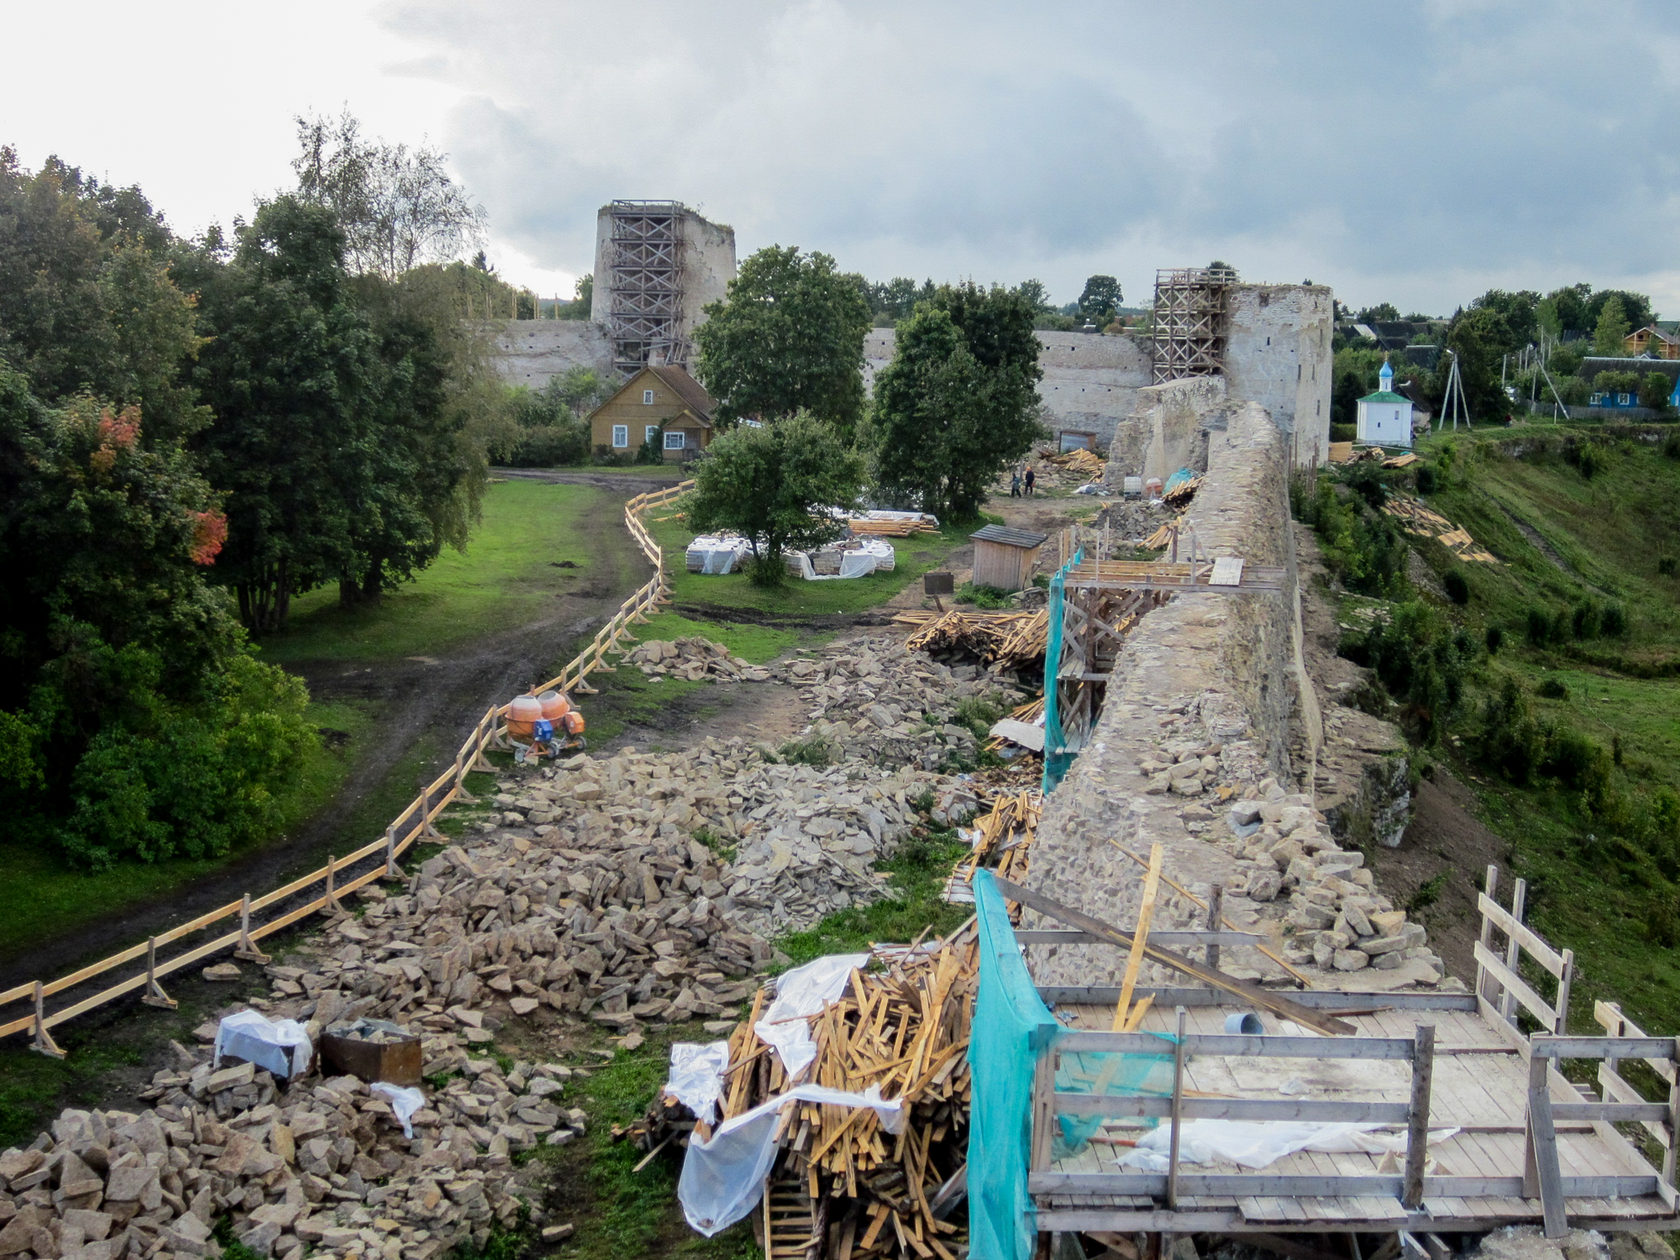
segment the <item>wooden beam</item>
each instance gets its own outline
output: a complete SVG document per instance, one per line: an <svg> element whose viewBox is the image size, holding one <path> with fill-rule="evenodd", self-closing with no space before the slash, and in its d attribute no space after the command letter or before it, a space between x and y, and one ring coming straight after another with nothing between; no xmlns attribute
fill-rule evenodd
<svg viewBox="0 0 1680 1260"><path fill-rule="evenodd" d="M1162 947L1145 945L1148 956L1173 968L1297 1023L1329 1035L1348 1035L1357 1031L1354 1025L1213 969ZM995 884L1004 897L1127 948L1131 948L1131 936L1095 918L1046 896L1003 879L994 877Z"/></svg>
<svg viewBox="0 0 1680 1260"><path fill-rule="evenodd" d="M1415 1031L1415 1048L1412 1065L1412 1075L1402 1204L1409 1209L1417 1210L1423 1207L1423 1187L1426 1165L1435 1032L1434 1025L1419 1025Z"/></svg>
<svg viewBox="0 0 1680 1260"><path fill-rule="evenodd" d="M1130 947L1111 1029L1117 1032L1125 1027L1133 993L1148 941L1149 930L1158 893L1165 848L1157 842L1152 846L1135 930Z"/></svg>
<svg viewBox="0 0 1680 1260"><path fill-rule="evenodd" d="M1544 1235L1549 1238L1562 1237L1567 1231L1563 1186L1549 1088L1549 1061L1538 1056L1531 1059L1527 1103L1528 1134L1525 1149L1525 1168L1523 1180L1523 1197L1540 1197L1542 1205Z"/></svg>

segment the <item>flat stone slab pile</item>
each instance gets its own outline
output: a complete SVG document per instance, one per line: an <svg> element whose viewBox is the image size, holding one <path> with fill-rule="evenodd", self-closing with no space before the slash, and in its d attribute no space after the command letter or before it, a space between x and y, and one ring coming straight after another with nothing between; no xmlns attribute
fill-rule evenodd
<svg viewBox="0 0 1680 1260"><path fill-rule="evenodd" d="M429 1259L468 1239L481 1246L494 1224L511 1225L521 1206L511 1192L512 1156L539 1144L567 1141L583 1129L583 1114L557 1102L567 1067L520 1063L504 1077L490 1060L470 1060L458 1047L450 1057L461 1073L411 1118L414 1136L405 1138L387 1100L353 1077L309 1078L287 1087L246 1063L212 1070L209 1061L158 1073L147 1096L157 1101L144 1112L66 1110L32 1146L0 1153L0 1255L88 1259L220 1254L211 1232L219 1217L232 1217L235 1237L258 1254L294 1260L304 1254Z"/></svg>
<svg viewBox="0 0 1680 1260"><path fill-rule="evenodd" d="M734 681L761 682L770 681L776 676L770 668L753 664L732 655L726 647L699 636L690 636L671 641L655 640L639 644L627 654L627 661L640 667L645 675L652 677L666 676L694 680L710 677Z"/></svg>

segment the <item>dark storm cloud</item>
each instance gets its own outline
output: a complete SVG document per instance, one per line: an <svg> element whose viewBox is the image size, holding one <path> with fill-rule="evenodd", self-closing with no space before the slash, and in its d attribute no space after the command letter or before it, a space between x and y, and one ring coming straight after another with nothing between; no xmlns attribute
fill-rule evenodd
<svg viewBox="0 0 1680 1260"><path fill-rule="evenodd" d="M591 265L595 208L612 197L676 197L736 226L743 251L776 241L823 249L864 272L1045 278L1064 300L1091 269L1121 273L1133 294L1155 265L1225 257L1357 288L1394 286L1397 301L1447 306L1475 295L1447 288L1523 274L1534 288L1577 278L1614 279L1665 267L1680 182L1680 157L1663 124L1678 106L1676 41L1659 31L1663 8L1651 1L1582 8L1511 3L1388 5L1228 3L1184 13L1157 5L1048 6L860 3L502 6L484 15L430 0L393 9L392 24L436 47L427 72L470 93L445 138L471 188L491 207L496 234L553 268Z"/></svg>

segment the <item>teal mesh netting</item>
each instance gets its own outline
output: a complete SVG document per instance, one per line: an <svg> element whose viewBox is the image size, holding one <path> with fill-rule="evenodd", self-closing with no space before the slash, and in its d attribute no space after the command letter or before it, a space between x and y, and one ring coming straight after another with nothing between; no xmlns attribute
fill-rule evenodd
<svg viewBox="0 0 1680 1260"><path fill-rule="evenodd" d="M1039 1055L1049 1052L1063 1030L1038 994L1010 924L1007 909L989 871L981 870L974 877L979 944L979 980L968 1055L972 1077L968 1172L970 1255L989 1260L1031 1260L1036 1232L1028 1183L1033 1080ZM1064 1053L1055 1080L1058 1092L1170 1095L1173 1038L1161 1037L1161 1054ZM1106 1118L1059 1115L1052 1156L1060 1159L1082 1148Z"/></svg>
<svg viewBox="0 0 1680 1260"><path fill-rule="evenodd" d="M1044 752L1041 791L1047 795L1061 782L1075 757L1065 749L1066 738L1060 719L1057 680L1060 667L1064 626L1064 596L1066 575L1072 567L1083 560L1082 547L1057 572L1050 581L1048 599L1049 618L1045 664Z"/></svg>

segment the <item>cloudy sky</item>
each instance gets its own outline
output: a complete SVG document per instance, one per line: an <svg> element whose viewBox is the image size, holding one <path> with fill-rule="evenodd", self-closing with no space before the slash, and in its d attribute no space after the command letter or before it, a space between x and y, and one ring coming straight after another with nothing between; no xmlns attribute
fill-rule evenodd
<svg viewBox="0 0 1680 1260"><path fill-rule="evenodd" d="M735 228L740 256L772 243L824 250L866 276L1045 282L1058 303L1076 298L1087 274L1117 274L1129 302L1146 302L1155 268L1227 260L1252 280L1329 283L1353 307L1388 299L1407 311L1446 312L1491 286L1544 289L1580 280L1650 292L1662 313L1680 316L1680 145L1670 124L1680 106L1680 37L1664 0L1596 0L1590 5L1521 0L1113 2L620 0L290 0L286 6L171 0L150 6L87 0L77 5L7 5L0 18L9 64L0 81L0 136L32 168L51 152L117 183L138 183L183 234L234 218L289 181L296 113L353 110L374 135L439 146L489 216L488 252L507 278L562 295L592 264L595 210L613 197L678 199Z"/></svg>

